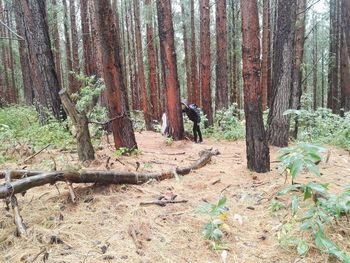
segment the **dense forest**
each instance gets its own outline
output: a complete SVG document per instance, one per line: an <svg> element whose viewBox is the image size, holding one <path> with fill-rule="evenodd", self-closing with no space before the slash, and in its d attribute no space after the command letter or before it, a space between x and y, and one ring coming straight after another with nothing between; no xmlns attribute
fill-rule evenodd
<svg viewBox="0 0 350 263"><path fill-rule="evenodd" d="M0 251L7 251L1 262L34 262L40 258L46 262L190 262L219 261L226 262L323 262L332 259L350 263L350 247L348 219L350 207L349 169L350 131L350 0L81 0L0 0L0 181L0 198L6 201L6 209L13 211L0 217ZM161 232L152 230L151 221L142 221L143 210L134 216L144 223L129 222L132 210L121 211L121 227L131 239L131 244L124 244L128 249L106 255L110 242L96 258L76 243L69 243L69 234L59 232L56 222L41 233L30 226L40 225L28 210L20 209L16 196L29 206L39 206L45 184L54 184L58 191L66 189L71 203L58 196L52 207L59 203L61 207L39 216L52 217L51 213L67 214L86 217L85 210L73 211L76 200L81 200L100 214L94 220L102 224L101 206L90 201L108 194L97 192L86 194L84 186L73 188L73 184L111 184L115 187L103 205L109 206L109 198L130 198L131 203L141 207L151 205L166 206L167 214L174 213L169 207L197 210L205 216L192 216L193 211L183 213L185 237L199 245L196 257L176 255L171 247L163 256L146 246L147 237ZM231 230L260 236L253 249L243 242L244 250L238 254L240 241ZM252 221L254 232L241 221L249 221L250 215L237 209L247 209L273 229L260 234L258 222ZM11 228L16 228L16 236L31 236L42 249L33 253L25 242L8 233ZM59 251L48 247L54 244L62 244L76 251L60 261ZM149 203L139 201L134 189L145 198L152 192L161 193L161 197ZM179 179L188 174L203 174L201 179L187 176L198 185ZM34 203L15 194L24 194L30 189ZM275 251L263 250L276 243L283 247ZM199 238L201 229L193 218L201 222L205 242ZM26 256L18 252L22 243L27 247ZM179 192L186 200L174 200ZM121 253L136 254L121 259ZM180 236L172 235L170 239L181 240ZM128 188L136 184L145 184L138 188ZM158 186L148 183L163 180ZM203 189L198 180L208 183ZM249 197L253 203L246 203L245 194ZM48 194L52 199L55 194L53 189ZM231 174L235 169L244 175ZM240 193L243 184L249 188ZM208 252L208 244L216 253ZM163 246L161 241L152 246ZM98 234L90 232L88 238ZM263 259L255 256L264 253Z"/></svg>

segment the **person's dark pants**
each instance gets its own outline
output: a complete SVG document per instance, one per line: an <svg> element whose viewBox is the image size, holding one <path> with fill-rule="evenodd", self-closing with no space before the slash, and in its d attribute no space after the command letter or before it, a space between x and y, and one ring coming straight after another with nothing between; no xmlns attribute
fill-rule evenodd
<svg viewBox="0 0 350 263"><path fill-rule="evenodd" d="M202 136L199 125L199 123L195 122L193 124L193 129L194 141L197 142L197 133L199 137L199 142L202 142L203 141Z"/></svg>

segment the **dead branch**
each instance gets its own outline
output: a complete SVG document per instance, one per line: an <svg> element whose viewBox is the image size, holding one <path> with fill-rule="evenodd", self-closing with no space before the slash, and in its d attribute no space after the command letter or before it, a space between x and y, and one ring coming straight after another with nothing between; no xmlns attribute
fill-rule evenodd
<svg viewBox="0 0 350 263"><path fill-rule="evenodd" d="M176 203L186 203L189 201L187 200L154 200L156 201L140 202L140 205L153 205L166 206L166 204L173 203L171 204Z"/></svg>
<svg viewBox="0 0 350 263"><path fill-rule="evenodd" d="M13 211L14 215L14 220L17 227L18 233L19 236L23 236L26 235L26 227L21 216L19 212L17 199L15 195L13 194L12 193L9 197L9 202ZM11 172L8 172L5 174L6 184L9 189L11 186Z"/></svg>
<svg viewBox="0 0 350 263"><path fill-rule="evenodd" d="M50 146L52 145L50 144L47 145L43 148L34 154L30 156L23 161L23 163L25 163L36 156L42 152Z"/></svg>
<svg viewBox="0 0 350 263"><path fill-rule="evenodd" d="M53 184L60 181L74 183L90 183L113 184L141 184L153 179L156 180L163 180L173 178L178 174L183 175L189 174L193 170L199 169L201 168L210 162L212 156L219 154L218 150L207 150L200 153L200 158L190 165L185 167L178 167L172 170L161 172L146 173L111 171L83 171L79 172L71 171L51 172L29 171L24 170L12 171L11 174L13 179L19 179L9 184L4 184L0 185L0 199L2 199L15 194L23 192L29 189L47 184ZM7 171L0 171L0 179L5 177Z"/></svg>

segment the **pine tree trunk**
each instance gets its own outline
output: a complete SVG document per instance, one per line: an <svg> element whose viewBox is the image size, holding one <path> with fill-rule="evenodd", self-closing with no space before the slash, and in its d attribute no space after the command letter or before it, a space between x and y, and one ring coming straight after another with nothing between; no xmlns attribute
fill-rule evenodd
<svg viewBox="0 0 350 263"><path fill-rule="evenodd" d="M232 48L231 52L232 56L231 67L232 78L231 76L232 82L232 86L230 96L230 102L233 103L237 103L237 107L238 107L239 95L240 97L239 91L238 70L238 66L237 49L238 43L237 22L238 21L237 14L238 14L236 0L231 0L232 24Z"/></svg>
<svg viewBox="0 0 350 263"><path fill-rule="evenodd" d="M137 108L136 105L136 98L133 97L135 87L134 86L135 80L134 82L135 74L134 69L132 61L133 61L133 52L131 44L131 31L132 31L130 27L130 10L127 5L126 1L124 2L125 6L125 16L126 30L126 39L128 54L128 58L129 82L130 88L128 91L129 103L131 103L131 109L135 110Z"/></svg>
<svg viewBox="0 0 350 263"><path fill-rule="evenodd" d="M137 56L138 72L138 76L140 87L141 100L143 111L146 128L146 130L153 130L149 104L146 84L145 77L144 69L143 54L142 40L140 25L140 11L139 0L133 0L134 9L135 25L136 50Z"/></svg>
<svg viewBox="0 0 350 263"><path fill-rule="evenodd" d="M92 42L89 17L88 6L86 0L80 0L80 7L81 21L82 35L83 47L84 67L84 71L85 75L89 76L98 74L97 73L96 66L94 59L93 60Z"/></svg>
<svg viewBox="0 0 350 263"><path fill-rule="evenodd" d="M198 105L201 105L200 100L200 94L198 76L198 70L197 51L196 42L195 25L194 4L194 0L190 0L191 8L191 86L192 100L188 102L193 103L194 103Z"/></svg>
<svg viewBox="0 0 350 263"><path fill-rule="evenodd" d="M201 20L200 29L200 50L201 54L200 59L200 79L202 95L202 107L204 114L206 114L208 121L208 125L213 125L213 112L212 108L211 87L211 65L210 42L210 11L209 0L201 0L200 3L200 22Z"/></svg>
<svg viewBox="0 0 350 263"><path fill-rule="evenodd" d="M350 20L350 5L349 1L342 0L341 17L341 57L341 62L340 66L341 66L340 72L341 84L341 106L345 112L350 111L350 34L349 30Z"/></svg>
<svg viewBox="0 0 350 263"><path fill-rule="evenodd" d="M59 83L59 89L63 88L62 87L62 80L61 63L60 44L60 37L59 32L58 25L57 13L59 13L57 2L57 0L52 0L52 5L53 11L52 16L53 14L53 37L52 42L54 58L56 70L57 75Z"/></svg>
<svg viewBox="0 0 350 263"><path fill-rule="evenodd" d="M171 0L157 0L158 27L159 31L160 45L162 65L162 70L164 78L167 114L169 122L169 128L170 135L175 140L179 140L183 139L184 134L183 121L180 103L180 88L178 80L176 56L174 38L174 32L172 19Z"/></svg>
<svg viewBox="0 0 350 263"><path fill-rule="evenodd" d="M275 37L274 58L274 68L273 91L270 109L268 119L268 128L267 132L268 140L273 146L284 147L288 145L289 133L289 118L283 114L290 106L292 75L292 63L294 56L294 45L293 45L295 34L296 1L297 0L278 0L278 7L277 25Z"/></svg>
<svg viewBox="0 0 350 263"><path fill-rule="evenodd" d="M302 94L302 68L301 68L303 61L304 48L305 28L305 13L304 11L306 7L306 0L297 0L297 17L296 22L295 45L295 56L293 64L292 81L292 91L290 107L292 109L300 109L301 105L300 106L300 101ZM293 136L296 140L297 137L298 129L298 117L296 116L295 122L295 126Z"/></svg>
<svg viewBox="0 0 350 263"><path fill-rule="evenodd" d="M29 53L28 46L26 41L19 41L18 43L19 47L19 51L21 67L22 76L23 84L23 92L25 103L28 105L33 105L34 96L33 85L32 75L31 70L32 72L32 66L29 59ZM25 25L24 16L22 8L21 0L14 0L15 12L16 23L16 27L17 33L25 38Z"/></svg>
<svg viewBox="0 0 350 263"><path fill-rule="evenodd" d="M188 35L187 30L187 26L186 15L184 5L185 4L181 3L181 8L182 16L183 32L184 52L184 61L186 73L186 83L187 97L188 101L193 101L192 88L191 72L191 68L189 54Z"/></svg>
<svg viewBox="0 0 350 263"><path fill-rule="evenodd" d="M262 107L263 111L265 111L267 106L267 92L270 87L271 83L271 76L270 45L271 47L270 34L271 30L270 29L270 1L268 0L264 0L263 3L263 25L262 48L262 75L261 79L262 91Z"/></svg>
<svg viewBox="0 0 350 263"><path fill-rule="evenodd" d="M313 66L313 109L314 111L317 109L318 103L318 79L318 40L317 42L318 35L317 31L318 33L317 27L318 27L317 23L318 23L315 17L315 13L313 19L314 20L313 31L313 44L312 48Z"/></svg>
<svg viewBox="0 0 350 263"><path fill-rule="evenodd" d="M80 72L79 59L79 48L78 44L79 44L77 28L76 21L76 17L75 0L69 0L70 4L70 24L71 28L72 58L72 69L75 74L79 74ZM71 93L75 93L79 91L80 87L80 85L76 77L74 75L73 77L73 84L71 88Z"/></svg>
<svg viewBox="0 0 350 263"><path fill-rule="evenodd" d="M30 58L30 62L32 66L33 82L34 86L35 96L39 104L39 111L41 115L41 122L45 121L46 114L42 108L50 108L54 116L58 119L62 118L61 111L61 103L58 92L59 92L59 84L55 68L54 60L50 44L49 31L47 23L45 0L35 0L31 1L25 0L26 1L21 1L25 20L25 34L28 45Z"/></svg>
<svg viewBox="0 0 350 263"><path fill-rule="evenodd" d="M215 107L217 111L225 107L228 108L228 85L227 81L228 71L227 73L228 67L228 56L227 52L228 48L227 35L227 28L226 5L226 0L217 0L216 3L216 64L216 103Z"/></svg>
<svg viewBox="0 0 350 263"><path fill-rule="evenodd" d="M244 87L244 104L246 123L246 139L247 159L248 169L261 173L269 171L270 165L269 150L266 137L263 120L261 94L262 92L260 81L260 53L258 9L257 2L254 0L247 1L245 0L241 0L242 32L243 39L242 42L243 69Z"/></svg>
<svg viewBox="0 0 350 263"><path fill-rule="evenodd" d="M69 23L68 16L68 11L67 2L66 0L62 0L63 4L64 20L64 28L65 42L66 58L66 62L67 70L66 68L68 79L68 89L70 94L73 89L74 85L74 78L71 72L73 71L73 64L71 46L71 40L69 32L69 26L68 21Z"/></svg>
<svg viewBox="0 0 350 263"><path fill-rule="evenodd" d="M110 2L109 0L94 0L94 21L96 30L98 55L102 67L103 75L107 91L110 118L114 119L111 124L116 148L125 147L132 149L138 148L136 142L131 120L128 115L127 109L126 90L122 75L121 54L121 47L118 41L118 32L116 32L116 27Z"/></svg>
<svg viewBox="0 0 350 263"><path fill-rule="evenodd" d="M149 71L149 78L150 94L152 106L152 115L154 119L159 119L160 114L158 104L158 100L160 97L158 92L159 90L158 86L157 69L157 58L154 43L153 18L152 20L153 14L151 0L145 0L145 6L147 14L146 24L147 44L148 57Z"/></svg>

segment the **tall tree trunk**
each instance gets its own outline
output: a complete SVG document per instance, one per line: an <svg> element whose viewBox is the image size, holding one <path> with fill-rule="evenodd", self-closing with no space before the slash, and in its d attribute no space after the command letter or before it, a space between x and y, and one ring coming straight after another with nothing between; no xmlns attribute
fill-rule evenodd
<svg viewBox="0 0 350 263"><path fill-rule="evenodd" d="M262 48L262 75L261 79L262 91L262 105L263 111L265 111L267 106L267 92L271 85L271 64L270 57L271 59L270 50L271 45L270 36L270 31L271 33L270 24L270 1L268 0L263 0L263 25Z"/></svg>
<svg viewBox="0 0 350 263"><path fill-rule="evenodd" d="M290 105L292 74L292 63L294 55L294 45L293 45L295 34L296 1L297 0L278 0L278 4L277 29L275 43L274 68L273 91L271 105L268 118L268 129L267 133L269 142L275 146L284 147L288 145L289 133L289 117L282 114L290 107Z"/></svg>
<svg viewBox="0 0 350 263"><path fill-rule="evenodd" d="M260 53L259 30L259 22L257 1L253 0L248 1L244 0L241 0L242 31L243 39L242 45L244 90L244 104L246 123L246 143L247 161L248 169L261 173L270 171L270 163L269 152L263 120L261 95L262 91L260 81Z"/></svg>
<svg viewBox="0 0 350 263"><path fill-rule="evenodd" d="M21 68L23 83L23 92L25 103L28 105L33 105L34 95L33 87L32 72L32 66L30 62L29 57L28 43L25 41L18 41L20 58ZM24 15L22 7L21 0L14 0L15 11L16 25L16 29L18 34L27 40L26 34L25 27Z"/></svg>
<svg viewBox="0 0 350 263"><path fill-rule="evenodd" d="M227 28L226 5L226 0L217 0L216 3L216 103L215 107L217 111L225 107L228 108L228 85L227 81L228 71L227 73L228 67L228 56L227 51L228 47L227 38Z"/></svg>
<svg viewBox="0 0 350 263"><path fill-rule="evenodd" d="M314 20L313 31L313 45L312 49L313 71L313 109L314 111L317 109L318 101L318 55L318 39L317 41L318 35L318 29L317 31L318 24L317 19L315 13L313 19Z"/></svg>
<svg viewBox="0 0 350 263"><path fill-rule="evenodd" d="M299 110L301 106L300 101L302 93L302 70L301 66L302 66L304 50L305 28L305 16L306 0L297 0L297 16L296 20L295 47L295 56L293 64L292 79L292 90L290 108ZM298 131L298 118L296 115L295 120L295 125L293 133L293 136L296 140Z"/></svg>
<svg viewBox="0 0 350 263"><path fill-rule="evenodd" d="M194 103L198 105L201 105L200 100L200 94L198 76L198 71L197 50L196 44L195 23L194 4L194 0L190 0L191 10L191 89L192 97L190 101L190 103Z"/></svg>
<svg viewBox="0 0 350 263"><path fill-rule="evenodd" d="M45 4L44 0L26 0L21 1L24 15L25 32L26 39L29 48L30 62L32 66L33 82L34 86L35 96L39 104L39 108L43 107L50 108L54 116L58 119L62 118L61 106L61 102L58 94L59 90L59 84L55 68L53 54L50 45L49 31L48 29ZM41 108L39 111L43 122L46 116Z"/></svg>
<svg viewBox="0 0 350 263"><path fill-rule="evenodd" d="M81 23L82 33L83 48L84 66L84 72L87 76L96 75L97 73L96 66L93 55L92 46L92 41L90 27L88 4L86 0L80 0Z"/></svg>
<svg viewBox="0 0 350 263"><path fill-rule="evenodd" d="M134 110L139 110L141 109L141 105L140 84L138 76L139 74L137 67L137 62L136 64L137 58L136 45L135 36L135 32L134 21L135 17L133 16L132 7L130 7L130 22L131 32L130 30L131 38L131 45L133 52L132 51L133 60L132 58L133 64L134 78L133 89L133 93L132 95L135 102L135 106Z"/></svg>
<svg viewBox="0 0 350 263"><path fill-rule="evenodd" d="M158 27L159 31L160 45L162 65L162 70L164 78L167 114L169 122L169 130L170 136L172 136L174 140L179 140L183 139L184 134L183 121L180 103L180 88L178 80L176 56L174 38L174 32L172 18L171 0L157 0Z"/></svg>
<svg viewBox="0 0 350 263"><path fill-rule="evenodd" d="M131 120L128 115L127 108L127 97L125 84L121 75L122 71L121 58L121 47L118 41L118 32L116 32L116 27L110 2L109 0L94 0L94 21L96 30L98 55L100 62L102 66L103 76L107 90L108 103L110 116L113 120L111 125L116 149L117 148L124 147L131 149L137 148L136 142Z"/></svg>
<svg viewBox="0 0 350 263"><path fill-rule="evenodd" d="M52 11L53 19L53 37L52 42L54 58L57 76L59 81L59 89L61 89L62 81L61 62L60 43L60 38L58 26L59 25L57 15L59 12L58 6L57 4L57 0L52 0L53 12Z"/></svg>
<svg viewBox="0 0 350 263"><path fill-rule="evenodd" d="M127 5L126 0L124 3L125 10L126 32L128 56L128 62L129 78L129 82L130 88L128 91L129 103L131 103L131 109L136 110L137 106L136 105L136 98L132 95L134 95L135 74L133 64L133 53L134 51L131 44L131 33L132 31L130 23L130 18L131 20L130 14L130 10Z"/></svg>
<svg viewBox="0 0 350 263"><path fill-rule="evenodd" d="M349 30L350 20L350 5L349 1L342 0L341 12L341 50L340 63L341 93L341 107L346 111L350 111L350 34Z"/></svg>
<svg viewBox="0 0 350 263"><path fill-rule="evenodd" d="M237 48L238 37L237 28L238 15L237 8L238 10L236 0L231 0L232 24L232 47L231 54L232 58L231 65L231 71L232 77L231 75L232 84L230 96L230 102L233 103L237 103L238 106L239 96L239 91L238 70L238 63L237 53L238 55Z"/></svg>
<svg viewBox="0 0 350 263"><path fill-rule="evenodd" d="M73 64L71 46L71 40L69 32L69 26L68 21L69 23L68 16L68 11L67 2L66 0L62 0L63 4L64 20L64 29L65 41L66 59L66 63L68 75L68 89L70 94L73 89L74 85L74 78L71 72L73 71Z"/></svg>
<svg viewBox="0 0 350 263"><path fill-rule="evenodd" d="M150 94L152 106L152 114L153 118L159 120L160 114L159 110L158 101L160 97L159 92L157 74L157 57L155 48L154 43L153 20L152 4L150 0L145 0L145 6L147 14L146 22L147 46L148 55L149 73L149 78Z"/></svg>
<svg viewBox="0 0 350 263"><path fill-rule="evenodd" d="M76 21L76 17L75 0L69 0L70 4L70 24L71 28L72 58L72 69L75 74L80 74L79 57L79 48L78 43L79 45L77 28ZM79 91L80 87L79 88L80 84L75 76L73 76L73 84L71 88L71 93L74 93Z"/></svg>
<svg viewBox="0 0 350 263"><path fill-rule="evenodd" d="M2 101L3 99L4 104L11 104L9 93L11 92L9 92L11 88L10 84L9 67L9 51L8 47L5 43L5 41L1 41L3 42L0 42L0 47L2 51L2 59L4 74L4 79L3 96ZM0 34L5 36L6 39L8 36L7 31L5 27L1 26L0 29ZM3 5L1 0L0 1L0 8L1 10L5 9ZM3 14L4 20L7 19L5 18L7 11L4 10Z"/></svg>
<svg viewBox="0 0 350 263"><path fill-rule="evenodd" d="M208 125L212 126L213 122L213 112L212 108L211 87L211 65L210 42L210 11L209 0L201 0L200 3L200 22L201 20L200 29L200 78L202 97L202 107L204 114L206 114L208 121Z"/></svg>
<svg viewBox="0 0 350 263"><path fill-rule="evenodd" d="M185 8L183 3L181 3L182 21L184 49L184 61L186 73L186 83L187 97L188 101L193 101L192 88L191 69L189 54L188 34L187 31L187 22L186 20L187 16L185 12Z"/></svg>
<svg viewBox="0 0 350 263"><path fill-rule="evenodd" d="M133 0L134 9L135 25L136 50L137 55L138 73L138 77L140 86L141 100L144 116L147 131L148 130L153 130L149 104L146 84L145 77L144 69L143 54L142 40L140 25L140 13L139 0Z"/></svg>

